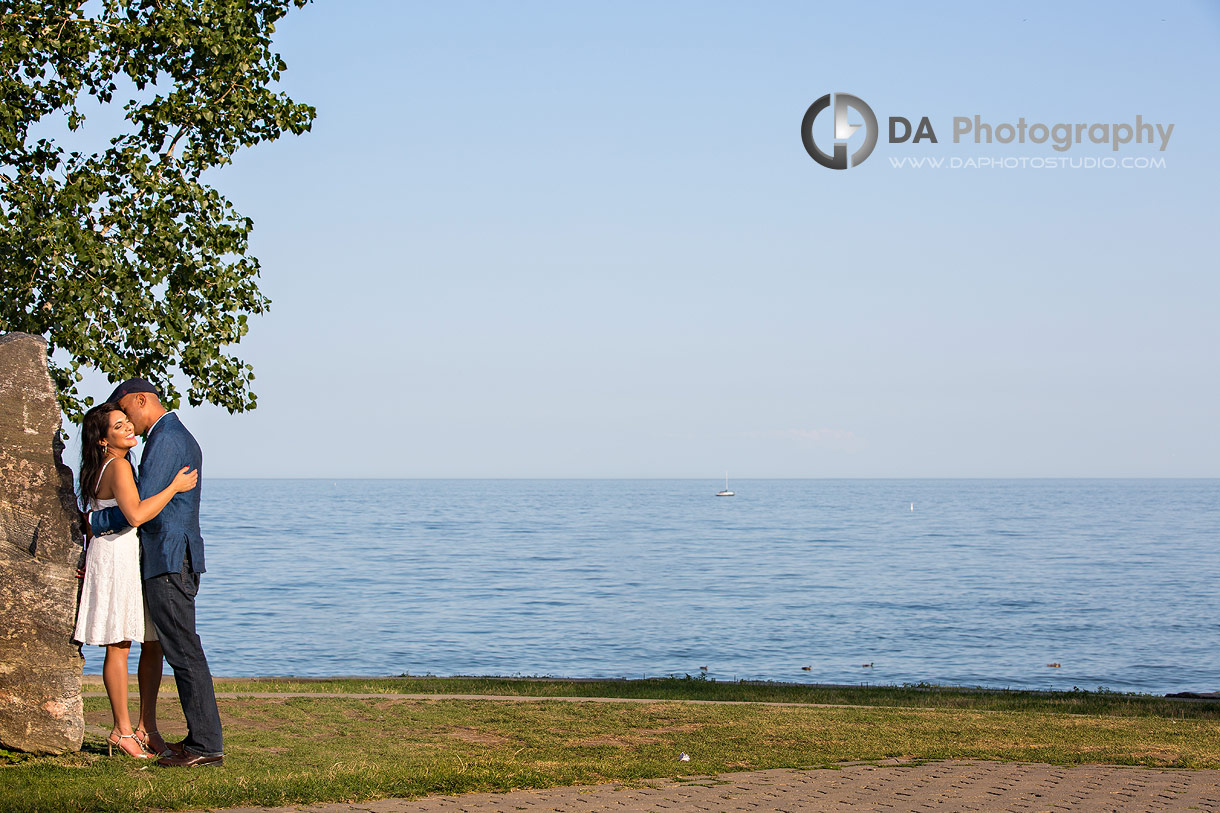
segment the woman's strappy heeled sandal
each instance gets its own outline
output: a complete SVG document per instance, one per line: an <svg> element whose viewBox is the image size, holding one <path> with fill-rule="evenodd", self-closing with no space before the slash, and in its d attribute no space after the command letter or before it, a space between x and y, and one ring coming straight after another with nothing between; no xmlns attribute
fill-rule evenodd
<svg viewBox="0 0 1220 813"><path fill-rule="evenodd" d="M164 738L161 738L159 731L147 731L142 728L138 728L133 731L134 735L143 748L149 753L160 757L171 756L173 753L167 743L165 748L159 752L154 750L151 745L151 736L155 735L162 739L162 743L165 744Z"/></svg>
<svg viewBox="0 0 1220 813"><path fill-rule="evenodd" d="M143 744L134 733L128 734L118 734L117 739L113 733L107 737L108 747L108 755L113 757L113 749L116 745L122 753L127 756L134 759L151 759L153 755L145 751ZM122 745L123 739L132 739L139 750L139 754L134 754Z"/></svg>

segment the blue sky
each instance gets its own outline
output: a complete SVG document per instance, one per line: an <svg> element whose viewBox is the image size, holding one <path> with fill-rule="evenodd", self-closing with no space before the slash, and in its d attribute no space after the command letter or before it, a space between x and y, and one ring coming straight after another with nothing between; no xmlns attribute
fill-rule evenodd
<svg viewBox="0 0 1220 813"><path fill-rule="evenodd" d="M714 477L841 477L1220 476L1220 283L1215 258L1220 9L1208 2L1058 4L421 3L323 0L290 15L276 32L289 94L319 109L313 133L246 151L212 180L256 226L253 245L273 307L237 350L256 367L259 409L236 417L214 408L183 409L215 476L410 477ZM977 115L989 121L1134 123L1135 118L1176 125L1167 148L1082 144L1061 155L1046 145L953 144L952 118ZM882 137L867 162L843 172L817 166L801 146L800 120L813 100L830 92L856 94L877 113ZM890 159L1044 157L1163 157L1164 167L1145 169L898 169ZM887 144L887 117L930 118L939 143ZM814 136L830 142L829 113Z"/></svg>

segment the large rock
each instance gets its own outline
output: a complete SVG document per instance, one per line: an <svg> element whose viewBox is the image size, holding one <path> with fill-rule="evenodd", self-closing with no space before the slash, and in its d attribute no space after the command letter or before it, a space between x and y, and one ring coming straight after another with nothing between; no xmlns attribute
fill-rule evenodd
<svg viewBox="0 0 1220 813"><path fill-rule="evenodd" d="M84 726L81 687L82 658L79 645L72 643L79 581L74 575L80 552L81 524L73 492L73 474L61 460L60 414L55 391L48 373L45 341L39 337L17 332L0 336L0 747L38 753L60 753L81 748Z"/></svg>

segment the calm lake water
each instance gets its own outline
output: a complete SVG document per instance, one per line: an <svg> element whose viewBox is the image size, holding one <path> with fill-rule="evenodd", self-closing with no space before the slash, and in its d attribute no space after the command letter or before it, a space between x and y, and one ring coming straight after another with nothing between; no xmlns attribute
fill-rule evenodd
<svg viewBox="0 0 1220 813"><path fill-rule="evenodd" d="M200 632L216 675L538 675L600 677L697 674L706 665L712 678L845 683L939 683L998 687L1110 689L1147 692L1220 690L1220 480L739 480L733 498L715 498L720 483L690 480L346 480L207 480L203 497L208 570L198 600ZM100 649L87 647L87 673L100 671Z"/></svg>

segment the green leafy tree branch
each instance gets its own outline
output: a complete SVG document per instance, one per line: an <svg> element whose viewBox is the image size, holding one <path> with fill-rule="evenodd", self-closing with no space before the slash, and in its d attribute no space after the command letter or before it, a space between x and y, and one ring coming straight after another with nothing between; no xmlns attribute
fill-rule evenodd
<svg viewBox="0 0 1220 813"><path fill-rule="evenodd" d="M263 313L271 303L258 290L259 261L247 253L253 222L201 179L206 170L228 164L237 149L309 130L316 111L271 89L287 66L270 45L276 22L303 0L0 0L0 332L20 331L43 335L48 341L48 360L63 410L74 422L94 400L77 392L81 366L98 369L115 381L138 374L161 386L171 407L181 402L172 377L179 370L189 382L189 403L211 402L235 412L255 407L252 367L225 351L247 333L247 315ZM125 96L123 126L96 151L67 149L67 132L82 131L90 105L115 103L116 95Z"/></svg>

